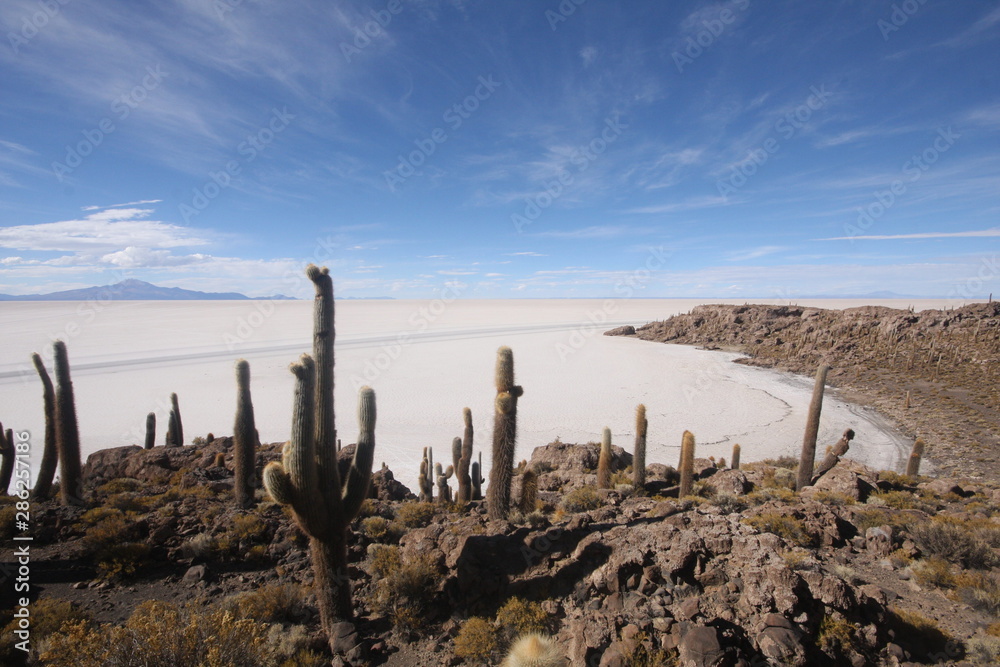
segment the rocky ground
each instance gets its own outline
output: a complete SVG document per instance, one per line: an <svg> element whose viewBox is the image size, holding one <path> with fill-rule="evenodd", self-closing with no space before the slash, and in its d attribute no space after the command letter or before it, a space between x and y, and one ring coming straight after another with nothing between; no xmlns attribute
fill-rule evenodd
<svg viewBox="0 0 1000 667"><path fill-rule="evenodd" d="M537 501L504 522L488 522L481 501L464 506L419 502L384 469L374 473L373 495L351 528L351 571L358 617L354 632L343 639L351 649L333 665L498 665L507 644L519 633L535 630L551 635L572 665L623 666L995 664L1000 657L1000 493L989 480L912 479L843 461L799 495L792 491L791 462L758 462L733 471L697 458L695 496L677 499L677 472L663 463L650 464L644 492L630 485L631 454L614 447L614 489L595 489L598 446L555 443L537 449L515 477L514 498L519 498L524 469L538 473ZM281 507L259 494L255 509L236 510L232 499L231 439L220 438L193 447L142 449L130 446L92 454L86 466L88 508L64 508L52 500L33 507L31 578L33 648L32 665L141 664L107 657L108 646L169 644L160 634L219 647L213 664L330 665L310 590L312 574L305 540ZM11 648L10 586L4 586L2 664L17 665L24 656ZM258 466L278 456L279 445L264 445ZM250 648L260 651L225 663L225 655ZM0 560L14 564L7 549Z"/></svg>
<svg viewBox="0 0 1000 667"><path fill-rule="evenodd" d="M832 366L827 383L839 390L845 399L875 407L911 437L922 437L928 444L928 456L941 475L971 477L1000 481L1000 421L997 417L1000 406L1000 302L973 304L950 310L905 311L873 306L835 310L790 306L742 305L706 305L695 307L691 312L638 328L624 327L607 333L611 335L633 335L644 340L686 344L747 354L742 362L812 376L821 362Z"/></svg>

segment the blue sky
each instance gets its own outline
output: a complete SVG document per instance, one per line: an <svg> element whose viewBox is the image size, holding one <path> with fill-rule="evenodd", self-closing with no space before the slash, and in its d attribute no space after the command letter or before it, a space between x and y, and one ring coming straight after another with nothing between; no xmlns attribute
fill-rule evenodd
<svg viewBox="0 0 1000 667"><path fill-rule="evenodd" d="M0 292L20 294L113 283L128 277L193 289L308 296L301 269L309 260L331 266L339 296L430 298L445 292L471 298L606 296L769 298L890 291L925 296L983 296L1000 290L1000 4L994 1L664 2L405 0L358 2L3 0L0 17Z"/></svg>

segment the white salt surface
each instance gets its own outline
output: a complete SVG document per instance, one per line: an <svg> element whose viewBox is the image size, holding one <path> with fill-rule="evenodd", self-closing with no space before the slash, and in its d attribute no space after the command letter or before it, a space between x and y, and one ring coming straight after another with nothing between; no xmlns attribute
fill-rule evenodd
<svg viewBox="0 0 1000 667"><path fill-rule="evenodd" d="M518 406L518 460L557 437L565 442L599 441L602 428L611 427L614 443L632 450L635 405L645 402L649 421L648 462L677 463L682 431L691 430L697 438L697 456L730 457L733 444L741 443L743 462L798 453L813 380L731 363L739 355L600 335L615 324L641 324L690 310L699 300L575 300L347 301L337 301L336 400L338 434L345 444L355 441L357 388L369 383L377 394L376 467L384 460L400 480L414 489L422 446L434 446L437 461L450 461L450 441L462 433L461 408L471 407L476 431L475 446L489 469L496 348L508 344L514 351L516 381L525 388ZM6 428L31 432L33 476L40 460L44 427L41 384L30 364L30 353L41 352L52 377L51 340L67 341L84 456L103 448L143 443L147 412L157 414L157 446L162 445L171 392L178 392L185 437L231 434L235 405L234 361L242 356L250 361L256 421L262 442L284 441L289 437L293 381L287 365L311 347L312 301L214 302L29 302L0 304L0 418ZM835 442L847 427L857 431L849 456L879 468L900 469L911 445L870 410L839 401L828 392L822 415L819 450ZM818 300L807 304L842 309L862 302ZM941 307L943 302L888 302L891 307Z"/></svg>

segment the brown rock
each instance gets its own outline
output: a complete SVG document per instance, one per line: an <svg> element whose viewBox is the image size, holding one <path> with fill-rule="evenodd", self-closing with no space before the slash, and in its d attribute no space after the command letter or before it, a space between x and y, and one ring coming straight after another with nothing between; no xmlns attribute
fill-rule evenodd
<svg viewBox="0 0 1000 667"><path fill-rule="evenodd" d="M707 626L681 622L678 646L680 656L679 663L680 667L717 667L722 665L724 655L715 628Z"/></svg>

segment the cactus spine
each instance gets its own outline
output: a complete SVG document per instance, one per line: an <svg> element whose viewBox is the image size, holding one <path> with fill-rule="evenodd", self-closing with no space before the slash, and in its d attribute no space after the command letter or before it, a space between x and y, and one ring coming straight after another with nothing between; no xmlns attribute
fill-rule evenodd
<svg viewBox="0 0 1000 667"><path fill-rule="evenodd" d="M7 495L14 468L15 460L15 451L13 439L13 433L11 429L5 433L0 423L0 458L3 458L0 462L0 495Z"/></svg>
<svg viewBox="0 0 1000 667"><path fill-rule="evenodd" d="M611 433L609 427L603 428L597 473L597 487L600 489L611 489Z"/></svg>
<svg viewBox="0 0 1000 667"><path fill-rule="evenodd" d="M256 457L256 432L250 388L250 368L247 360L241 359L236 362L237 392L237 407L234 428L234 493L237 507L243 509L251 508L254 500Z"/></svg>
<svg viewBox="0 0 1000 667"><path fill-rule="evenodd" d="M738 470L740 467L740 463L741 447L738 443L733 446L731 465L731 469Z"/></svg>
<svg viewBox="0 0 1000 667"><path fill-rule="evenodd" d="M476 501L482 500L482 484L485 480L481 474L481 463L482 455L480 451L478 461L472 463L470 471L472 491L471 500Z"/></svg>
<svg viewBox="0 0 1000 667"><path fill-rule="evenodd" d="M522 387L514 384L514 375L513 354L509 347L503 346L498 349L495 375L496 391L491 475L488 490L487 508L489 520L502 520L507 518L510 509L511 487L516 439L516 414L518 398L524 393Z"/></svg>
<svg viewBox="0 0 1000 667"><path fill-rule="evenodd" d="M646 415L646 409L644 404L638 404L636 412L636 428L635 447L633 459L633 485L636 489L640 489L644 488L646 480L646 442L648 422Z"/></svg>
<svg viewBox="0 0 1000 667"><path fill-rule="evenodd" d="M156 416L154 412L148 412L146 419L146 431L144 445L144 449L153 449L155 442Z"/></svg>
<svg viewBox="0 0 1000 667"><path fill-rule="evenodd" d="M470 473L473 445L473 429L471 411L467 406L463 411L464 430L463 437L460 441L456 438L458 442L458 450L453 449L453 455L457 486L456 503L466 503L472 500L472 482Z"/></svg>
<svg viewBox="0 0 1000 667"><path fill-rule="evenodd" d="M569 663L556 644L551 638L538 634L533 633L521 637L514 643L501 666L502 667L567 667Z"/></svg>
<svg viewBox="0 0 1000 667"><path fill-rule="evenodd" d="M74 396L67 351L64 341L56 340L53 346L56 381L56 438L60 471L60 497L62 505L83 505L83 498L81 472L80 443Z"/></svg>
<svg viewBox="0 0 1000 667"><path fill-rule="evenodd" d="M46 499L49 495L52 483L58 463L58 453L56 439L55 396L52 382L40 356L35 352L32 356L32 361L43 384L43 398L45 421L44 449L37 480L31 494L32 498L38 500Z"/></svg>
<svg viewBox="0 0 1000 667"><path fill-rule="evenodd" d="M815 462L817 439L825 384L829 366L821 365L817 372L812 396L808 412L806 430L804 436L796 484L797 491L809 485L811 481Z"/></svg>
<svg viewBox="0 0 1000 667"><path fill-rule="evenodd" d="M695 448L695 440L694 436L691 432L686 430L683 434L682 439L681 452L679 466L680 480L679 485L678 497L683 498L692 494L693 486L693 471Z"/></svg>
<svg viewBox="0 0 1000 667"><path fill-rule="evenodd" d="M314 315L314 353L323 360L318 383L316 363L308 354L290 368L296 378L291 439L283 448L282 463L272 462L264 470L264 484L268 492L277 502L290 506L300 528L309 536L314 575L314 585L321 624L333 652L337 653L336 639L353 616L348 564L347 531L368 493L375 447L374 433L376 418L375 394L371 388L365 386L359 391L358 420L360 430L355 451L342 481L338 464L333 414L333 290L328 271L309 264L307 274L317 287Z"/></svg>
<svg viewBox="0 0 1000 667"><path fill-rule="evenodd" d="M915 477L919 474L919 470L925 447L925 443L921 438L917 438L913 445L906 469L906 476Z"/></svg>

